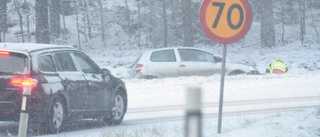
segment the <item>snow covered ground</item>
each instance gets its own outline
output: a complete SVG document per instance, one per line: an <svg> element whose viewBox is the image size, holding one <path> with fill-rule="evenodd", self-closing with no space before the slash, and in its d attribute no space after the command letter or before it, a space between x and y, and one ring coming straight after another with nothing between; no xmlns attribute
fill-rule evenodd
<svg viewBox="0 0 320 137"><path fill-rule="evenodd" d="M261 49L260 45L254 46L244 46L235 44L227 46L227 59L236 62L240 62L249 64L257 67L260 72L264 73L267 66L273 61L279 59L285 62L289 69L289 74L320 74L320 46L316 44L304 45L302 46L300 41L296 41L296 42L285 45L280 45L275 48L269 49ZM107 47L102 49L96 48L85 50L94 60L98 62L101 67L108 68L115 75L121 78L129 78L128 69L133 63L138 56L145 51L150 49L146 48L136 49L132 47L128 48L124 48L121 50L114 47ZM222 45L210 46L196 45L196 47L204 49L218 55L222 55Z"/></svg>
<svg viewBox="0 0 320 137"><path fill-rule="evenodd" d="M320 46L316 45L311 45L307 47L300 47L298 42L290 45L282 46L272 49L265 49L230 46L228 50L227 58L234 61L245 62L254 65L263 73L267 65L272 61L276 59L281 59L288 65L289 69L288 74L282 75L238 76L227 76L225 86L225 111L234 111L234 109L227 106L228 102L237 101L275 99L281 99L288 100L295 97L307 97L314 96L313 100L303 102L299 104L310 106L317 105L319 108L312 108L308 107L291 110L281 109L281 107L285 108L284 104L270 103L266 102L263 104L254 104L241 108L236 108L242 110L247 109L268 108L279 107L274 111L266 113L245 113L225 114L223 118L221 134L217 134L217 107L203 107L203 112L204 116L202 128L204 137L277 137L320 137L320 131L320 66ZM129 101L128 112L121 125L114 127L106 127L103 123L95 121L85 121L77 125L69 126L69 129L57 135L37 135L33 133L28 134L31 136L50 137L105 137L109 136L132 137L169 137L184 136L184 109L174 106L183 106L185 103L185 88L191 85L197 85L202 87L203 99L203 104L217 104L219 97L220 76L216 75L205 77L200 77L196 76L147 80L143 79L133 79L128 77L128 70L131 64L140 53L148 49L131 49L128 51L113 49L107 49L105 50L93 50L88 52L91 57L98 62L100 66L110 69L113 74L123 79L126 83L129 97ZM0 136L17 136L18 123L0 122ZM213 51L217 54L221 53L222 47L204 47L198 46L198 47ZM146 112L136 113L140 110L146 109ZM164 118L172 116L172 118ZM145 120L149 118L153 120Z"/></svg>
<svg viewBox="0 0 320 137"><path fill-rule="evenodd" d="M217 117L205 118L203 124L203 136L206 137L319 137L319 130L320 124L319 115L319 109L307 109L305 110L301 110L290 112L282 112L270 114L256 115L228 116L223 118L222 130L222 134L217 134ZM98 127L92 126L87 129L82 128L69 132L64 132L57 135L44 135L40 137L180 137L184 136L184 121L163 122L159 122L150 124L130 125L125 125L127 121L123 121L125 122L119 127Z"/></svg>
<svg viewBox="0 0 320 137"><path fill-rule="evenodd" d="M184 91L184 86L195 84L202 85L214 85L211 87L204 86L204 91L217 93L219 92L220 76L202 77L182 77L151 80L129 79L128 70L138 55L147 49L131 49L128 51L113 49L99 50L89 51L90 56L100 64L100 66L110 69L113 74L125 80L129 94L129 111L121 126L117 127L106 127L63 133L59 136L73 137L80 136L86 137L115 136L140 136L145 137L156 136L160 137L167 136L184 136L184 118L176 121L161 121L150 123L130 124L130 108L149 107L147 106L156 108L167 103L167 106L177 104L185 103L182 96ZM293 85L299 85L303 87L299 88L294 88L296 92L302 95L307 92L303 89L312 89L315 95L320 96L319 78L320 70L320 46L315 44L302 46L299 41L272 49L260 49L258 46L254 47L246 47L238 45L232 45L228 46L227 58L233 61L244 62L256 66L262 74L264 73L266 66L271 62L277 59L281 59L287 64L289 71L287 75L281 76L246 76L226 77L225 92L227 92L225 97L228 101L228 91L240 92L252 89L252 93L256 91L257 98L264 96L272 96L271 92L280 99L283 94L291 94L289 90L294 90L285 81L292 82ZM292 111L280 111L272 113L260 114L225 116L223 119L222 134L217 134L217 115L206 115L203 123L203 136L208 137L216 136L221 137L269 137L273 136L284 137L320 137L320 108L306 108ZM198 46L199 47L215 53L221 56L222 50L222 46L208 46ZM303 86L309 78L314 78L314 83ZM165 101L158 101L157 97L162 98L164 95ZM178 94L179 98L169 98ZM54 137L57 135L49 135L45 137ZM282 88L277 89L277 86L282 86ZM148 103L143 99L148 98ZM319 101L316 105L320 106ZM180 84L181 88L177 88ZM258 89L266 89L262 91Z"/></svg>
<svg viewBox="0 0 320 137"><path fill-rule="evenodd" d="M299 75L291 74L289 75L274 75L252 76L230 76L226 77L224 115L222 125L222 133L217 135L217 107L205 107L205 104L217 104L219 96L219 86L220 76L198 77L188 77L157 79L153 80L125 79L128 89L129 101L128 112L122 124L116 127L105 127L100 125L84 123L90 126L75 129L56 135L41 135L44 137L99 137L105 136L142 137L175 137L184 136L184 128L185 123L184 118L185 110L176 106L185 105L185 88L192 85L197 85L202 87L202 91L203 113L204 117L203 122L203 136L206 137L269 137L273 136L286 137L320 137L320 86L320 74L313 74ZM308 106L308 102L318 106L318 108L309 108L309 107L291 110L284 109L286 106L282 101L273 103L272 99L281 99L284 101L297 97L308 97L315 96L315 100L302 101L302 105ZM264 100L269 99L271 100L264 103L250 104L246 105L242 104L237 107L233 107L232 102L237 101ZM246 110L252 110L267 109L270 108L279 108L273 112L250 113L246 113ZM299 100L291 101L290 105L299 105ZM227 113L234 111L239 112L233 114Z"/></svg>
<svg viewBox="0 0 320 137"><path fill-rule="evenodd" d="M91 121L85 121L77 125L69 126L69 130L56 135L41 135L29 134L29 136L50 137L177 137L184 136L184 111L180 108L174 111L175 106L182 106L185 102L185 87L196 84L201 86L203 90L203 103L216 103L218 100L219 92L220 76L216 75L207 77L186 77L170 78L149 80L133 79L129 78L129 68L137 57L148 48L122 47L121 50L116 47L103 47L98 41L91 41L95 46L89 47L85 47L84 51L90 55L101 67L109 69L116 76L121 78L125 81L129 95L129 99L128 114L126 115L122 124L115 127L105 127L101 122ZM238 76L226 76L225 91L225 101L243 100L254 99L256 100L268 98L287 98L297 96L320 96L320 46L311 41L307 41L303 46L299 40L293 42L298 36L299 30L295 28L286 30L287 36L290 42L283 45L278 41L276 48L270 49L261 49L258 38L260 23L253 22L251 29L243 41L246 41L244 45L233 44L227 45L227 58L233 61L247 63L257 67L262 74L270 62L279 59L283 61L287 64L289 71L287 75ZM312 108L308 107L289 111L280 109L269 113L257 113L251 114L243 113L231 115L225 115L223 118L221 134L217 134L217 114L218 108L204 108L203 131L203 137L320 137L320 108ZM10 122L0 122L0 137L17 136L18 124ZM137 109L142 108L172 108L163 113L164 111L134 115ZM219 55L222 55L222 45L210 46L196 45L196 47L202 48ZM71 33L76 35L75 21L71 16L66 22L74 25L68 25ZM109 7L120 4L118 0L109 0L108 5ZM13 34L7 36L9 42L14 42L15 38ZM274 103L265 103L263 107L274 107ZM135 7L136 1L129 1L130 7ZM147 117L154 117L153 121L143 121ZM78 43L75 36L70 41L70 43ZM174 119L162 119L168 115L174 116ZM280 31L280 24L276 25L276 30ZM311 101L320 107L316 100ZM255 104L256 109L260 104ZM15 27L16 31L20 28ZM227 106L224 110L228 110Z"/></svg>

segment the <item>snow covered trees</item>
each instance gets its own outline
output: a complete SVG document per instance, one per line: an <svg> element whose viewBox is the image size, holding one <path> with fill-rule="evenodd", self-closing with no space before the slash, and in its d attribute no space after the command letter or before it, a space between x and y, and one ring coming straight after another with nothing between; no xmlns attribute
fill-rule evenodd
<svg viewBox="0 0 320 137"><path fill-rule="evenodd" d="M49 17L50 31L50 37L52 42L56 41L54 40L60 37L61 28L60 23L60 16L61 12L59 11L61 11L60 4L60 0L50 0L49 7L50 13L49 11L50 19Z"/></svg>
<svg viewBox="0 0 320 137"><path fill-rule="evenodd" d="M36 35L35 39L36 43L50 43L49 25L48 18L48 1L46 0L35 0L35 5L36 13L35 11L36 17L36 30L35 35Z"/></svg>
<svg viewBox="0 0 320 137"><path fill-rule="evenodd" d="M0 0L0 4L1 2L0 7L0 42L5 41L5 33L6 33L8 28L7 23L7 0Z"/></svg>
<svg viewBox="0 0 320 137"><path fill-rule="evenodd" d="M261 22L260 20L261 26L261 36L260 38L261 42L261 46L265 48L266 47L275 47L275 28L274 23L273 0L260 0L260 10Z"/></svg>
<svg viewBox="0 0 320 137"><path fill-rule="evenodd" d="M142 47L160 47L183 46L193 46L197 44L214 45L202 31L199 22L199 10L202 0L139 0L139 3L135 0L125 0L121 1L111 0L13 0L0 0L0 31L1 35L0 40L5 42L5 34L11 35L10 41L46 43L55 43L72 44L76 43L88 46L94 41L94 45L115 46L121 47L125 46L137 48ZM317 0L256 0L254 1L249 1L253 10L254 17L253 24L245 39L233 44L238 44L246 46L259 44L259 46L266 48L272 47L301 39L304 45L313 42L320 43L319 21L318 17L320 4ZM13 31L7 30L16 27ZM251 39L249 44L247 39ZM24 37L28 36L28 40Z"/></svg>

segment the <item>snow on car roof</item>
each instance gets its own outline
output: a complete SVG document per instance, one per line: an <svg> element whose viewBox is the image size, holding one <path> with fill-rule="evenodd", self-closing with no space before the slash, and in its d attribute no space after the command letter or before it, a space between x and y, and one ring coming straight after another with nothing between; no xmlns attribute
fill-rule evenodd
<svg viewBox="0 0 320 137"><path fill-rule="evenodd" d="M73 48L73 49L75 48L71 46L61 45L56 45L46 44L30 43L0 43L0 49L13 50L28 52L44 49L57 48Z"/></svg>
<svg viewBox="0 0 320 137"><path fill-rule="evenodd" d="M205 51L205 49L194 47L184 47L178 46L180 47L165 47L161 48L151 49L151 51L163 50L168 49L190 49L201 50Z"/></svg>
<svg viewBox="0 0 320 137"><path fill-rule="evenodd" d="M146 52L150 53L156 51L162 50L173 49L188 49L199 50L207 52L209 52L215 55L215 54L211 52L201 48L193 47L162 47L164 48L159 48L147 50Z"/></svg>

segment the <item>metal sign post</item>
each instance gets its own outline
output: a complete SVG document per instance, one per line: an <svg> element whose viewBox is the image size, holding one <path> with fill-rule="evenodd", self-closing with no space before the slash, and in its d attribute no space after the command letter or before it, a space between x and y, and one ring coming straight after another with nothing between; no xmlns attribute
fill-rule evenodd
<svg viewBox="0 0 320 137"><path fill-rule="evenodd" d="M223 47L222 67L221 76L220 91L219 109L218 120L218 133L221 133L222 116L223 110L223 99L224 89L225 73L226 56L227 47L225 44Z"/></svg>
<svg viewBox="0 0 320 137"><path fill-rule="evenodd" d="M27 132L28 120L28 110L27 106L29 101L28 102L28 98L31 94L31 85L24 85L23 88L22 99L21 112L20 117L19 128L18 137L26 137Z"/></svg>
<svg viewBox="0 0 320 137"><path fill-rule="evenodd" d="M247 0L203 0L200 10L200 22L203 32L212 40L218 43L223 44L223 57L221 77L220 95L219 108L218 131L218 133L221 133L222 114L224 86L225 71L226 59L226 45L233 43L243 38L251 27L252 19L252 13L250 5Z"/></svg>

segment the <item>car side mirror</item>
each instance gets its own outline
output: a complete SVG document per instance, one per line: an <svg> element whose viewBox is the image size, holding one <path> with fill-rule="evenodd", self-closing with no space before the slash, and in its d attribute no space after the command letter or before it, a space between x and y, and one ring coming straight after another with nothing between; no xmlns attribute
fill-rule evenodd
<svg viewBox="0 0 320 137"><path fill-rule="evenodd" d="M213 57L215 62L222 62L222 59L220 57L216 56Z"/></svg>
<svg viewBox="0 0 320 137"><path fill-rule="evenodd" d="M102 68L102 74L106 75L110 75L110 71L108 69L104 68Z"/></svg>

